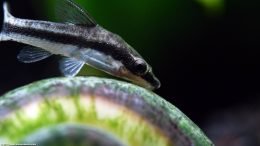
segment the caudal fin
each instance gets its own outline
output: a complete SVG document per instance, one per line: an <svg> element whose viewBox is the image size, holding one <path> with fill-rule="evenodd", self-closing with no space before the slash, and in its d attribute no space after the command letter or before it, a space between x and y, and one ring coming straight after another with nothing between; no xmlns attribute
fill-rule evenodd
<svg viewBox="0 0 260 146"><path fill-rule="evenodd" d="M0 41L6 41L10 39L6 36L6 35L4 31L5 24L4 26L4 24L9 22L9 21L13 19L11 18L15 18L10 14L9 10L9 6L7 2L4 2L3 5L4 18L3 21L2 29L0 33Z"/></svg>

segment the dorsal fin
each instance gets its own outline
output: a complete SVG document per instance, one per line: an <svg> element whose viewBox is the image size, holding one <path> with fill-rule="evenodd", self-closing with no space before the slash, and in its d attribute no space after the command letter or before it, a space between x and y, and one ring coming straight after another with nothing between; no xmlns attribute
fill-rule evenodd
<svg viewBox="0 0 260 146"><path fill-rule="evenodd" d="M87 12L72 0L56 0L56 16L59 21L70 23L78 25L84 25L82 26L92 27L96 26L96 23L90 16Z"/></svg>

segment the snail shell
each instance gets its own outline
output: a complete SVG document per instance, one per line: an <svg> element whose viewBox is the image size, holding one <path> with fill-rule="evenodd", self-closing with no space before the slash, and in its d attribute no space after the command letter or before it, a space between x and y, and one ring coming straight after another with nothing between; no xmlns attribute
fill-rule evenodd
<svg viewBox="0 0 260 146"><path fill-rule="evenodd" d="M50 146L58 145L81 146L79 145L112 146L208 146L212 146L212 143L195 124L191 121L179 110L174 106L157 95L143 88L131 84L110 79L106 79L91 77L78 77L74 78L59 78L40 81L12 91L0 97L0 142L11 143L33 143L39 145L46 145Z"/></svg>

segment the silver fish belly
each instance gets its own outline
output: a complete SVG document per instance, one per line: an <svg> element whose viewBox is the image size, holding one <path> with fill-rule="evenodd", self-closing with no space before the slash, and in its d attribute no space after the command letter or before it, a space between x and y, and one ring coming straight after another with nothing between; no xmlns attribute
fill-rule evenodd
<svg viewBox="0 0 260 146"><path fill-rule="evenodd" d="M9 13L7 3L4 3L4 22L0 36L0 41L14 41L25 44L30 45L30 47L26 47L18 54L18 58L21 62L30 63L42 60L54 54L66 57L60 62L60 71L66 76L76 76L85 63L86 64L106 72L112 75L123 78L148 89L155 89L160 87L160 82L154 75L151 68L141 56L119 36L108 31L99 25L81 8L71 0L58 0L61 5L57 8L63 17L67 18L69 23L60 23L44 21L30 20L16 18ZM68 9L72 9L72 14L65 13Z"/></svg>

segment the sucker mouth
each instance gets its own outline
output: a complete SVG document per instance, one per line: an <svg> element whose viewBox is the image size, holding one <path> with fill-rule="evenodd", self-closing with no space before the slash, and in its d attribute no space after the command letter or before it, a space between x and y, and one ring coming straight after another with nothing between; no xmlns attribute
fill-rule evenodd
<svg viewBox="0 0 260 146"><path fill-rule="evenodd" d="M161 84L158 78L156 78L154 74L150 71L148 73L141 77L147 82L148 82L153 89L157 89L160 88Z"/></svg>
<svg viewBox="0 0 260 146"><path fill-rule="evenodd" d="M156 78L151 69L145 74L141 76L136 75L127 70L125 67L121 67L119 71L118 70L117 74L114 74L115 76L123 78L126 80L127 80L133 83L148 89L151 90L157 89L160 88L161 84L159 80L157 79L159 78Z"/></svg>

